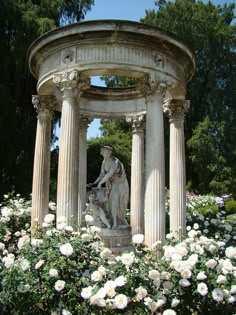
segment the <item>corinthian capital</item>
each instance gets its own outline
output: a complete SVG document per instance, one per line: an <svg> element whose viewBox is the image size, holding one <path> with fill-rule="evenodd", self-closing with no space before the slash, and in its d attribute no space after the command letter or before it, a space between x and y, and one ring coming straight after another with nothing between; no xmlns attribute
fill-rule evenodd
<svg viewBox="0 0 236 315"><path fill-rule="evenodd" d="M80 120L80 127L83 129L87 129L89 124L93 121L93 118L86 116L82 114L81 113Z"/></svg>
<svg viewBox="0 0 236 315"><path fill-rule="evenodd" d="M58 74L53 77L53 81L57 86L64 94L64 96L74 96L76 91L79 90L79 92L88 88L89 88L90 84L90 79L77 70L76 69L74 70L61 73Z"/></svg>
<svg viewBox="0 0 236 315"><path fill-rule="evenodd" d="M39 115L51 115L53 111L57 109L57 104L55 96L49 95L32 95L32 103L38 114Z"/></svg>
<svg viewBox="0 0 236 315"><path fill-rule="evenodd" d="M166 101L163 105L163 109L164 113L168 115L170 117L170 121L171 119L178 120L183 120L184 118L185 113L187 112L190 106L190 101L188 100L177 100L173 99Z"/></svg>
<svg viewBox="0 0 236 315"><path fill-rule="evenodd" d="M133 117L126 117L126 121L131 124L132 124L132 131L135 132L143 132L143 130L145 126L145 116L142 112L142 114L131 116Z"/></svg>

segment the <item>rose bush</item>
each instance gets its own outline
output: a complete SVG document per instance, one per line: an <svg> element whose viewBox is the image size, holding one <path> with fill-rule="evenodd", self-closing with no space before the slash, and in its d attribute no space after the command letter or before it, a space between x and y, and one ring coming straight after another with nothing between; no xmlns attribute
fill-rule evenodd
<svg viewBox="0 0 236 315"><path fill-rule="evenodd" d="M16 198L5 198L5 202L1 209L0 223L1 227L0 260L1 267L0 272L1 281L0 294L0 302L5 308L2 314L39 314L55 315L102 314L162 314L167 315L184 314L234 314L236 298L236 288L235 284L236 272L235 221L227 222L224 217L210 212L205 216L194 211L188 214L187 235L180 241L176 240L172 234L166 234L166 244L155 243L152 250L147 250L144 245L144 238L141 234L133 236L133 251L114 256L110 250L105 248L95 233L97 229L91 227L82 229L78 232L71 227L66 225L65 218L58 218L58 225L55 229L55 215L45 216L45 227L36 234L30 235L29 225L30 219L29 210L25 211L19 209L28 209L31 205L25 201L19 202L20 196ZM17 212L23 212L25 216L19 216Z"/></svg>

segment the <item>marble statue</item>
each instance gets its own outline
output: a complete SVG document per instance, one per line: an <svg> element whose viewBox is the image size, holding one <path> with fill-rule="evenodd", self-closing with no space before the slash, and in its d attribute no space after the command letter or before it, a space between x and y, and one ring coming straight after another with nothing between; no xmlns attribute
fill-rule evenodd
<svg viewBox="0 0 236 315"><path fill-rule="evenodd" d="M112 156L113 148L109 146L105 146L101 148L101 154L104 159L102 163L100 174L93 184L97 185L97 189L99 190L103 189L101 185L105 184L105 189L106 209L111 216L112 224L112 229L122 229L130 227L125 218L125 213L127 208L129 196L129 188L124 167L118 158Z"/></svg>

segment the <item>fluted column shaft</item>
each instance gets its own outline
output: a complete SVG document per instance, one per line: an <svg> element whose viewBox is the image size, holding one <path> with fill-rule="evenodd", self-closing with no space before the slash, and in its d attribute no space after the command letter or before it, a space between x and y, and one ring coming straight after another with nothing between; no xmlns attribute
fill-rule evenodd
<svg viewBox="0 0 236 315"><path fill-rule="evenodd" d="M127 119L128 122L132 123L132 133L133 131L132 140L132 149L131 172L131 191L130 204L131 202L130 211L130 222L132 230L132 235L139 234L144 234L144 115L142 114Z"/></svg>
<svg viewBox="0 0 236 315"><path fill-rule="evenodd" d="M48 96L33 96L32 101L38 113L37 129L36 134L35 152L34 159L33 179L32 196L32 205L31 224L32 230L37 223L40 225L42 224L44 217L48 212L49 196L50 167L50 158L51 136L51 129L52 107L53 101L52 97Z"/></svg>
<svg viewBox="0 0 236 315"><path fill-rule="evenodd" d="M87 173L87 131L88 125L92 122L91 118L85 116L81 116L80 119L80 126L79 145L79 149L80 147L79 154L79 179L78 200L78 225L81 225L82 219L82 212L85 211L86 205L86 195Z"/></svg>
<svg viewBox="0 0 236 315"><path fill-rule="evenodd" d="M165 113L166 111L170 118L170 230L179 240L185 232L186 228L186 179L185 156L184 126L184 112L188 109L189 105L189 101L176 100L172 100L165 103L163 108L164 108Z"/></svg>
<svg viewBox="0 0 236 315"><path fill-rule="evenodd" d="M146 156L145 175L146 179L145 194L145 241L148 247L151 247L157 241L163 242L165 235L165 182L164 149L164 138L163 115L163 111L162 107L163 103L163 94L165 90L165 84L152 78L146 99L147 110L146 117Z"/></svg>
<svg viewBox="0 0 236 315"><path fill-rule="evenodd" d="M66 217L66 224L76 227L78 223L78 181L79 159L79 102L77 102L77 94L81 87L80 86L81 79L79 74L76 70L69 73L64 73L54 77L54 81L58 86L62 93L62 103L61 126L59 146L58 178L57 193L57 218L62 216Z"/></svg>

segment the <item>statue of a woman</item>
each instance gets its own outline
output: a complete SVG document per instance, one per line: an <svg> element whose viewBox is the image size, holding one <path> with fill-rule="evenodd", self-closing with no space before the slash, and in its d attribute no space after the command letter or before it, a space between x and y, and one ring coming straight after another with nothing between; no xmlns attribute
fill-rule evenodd
<svg viewBox="0 0 236 315"><path fill-rule="evenodd" d="M125 218L125 212L127 208L129 196L129 188L127 179L123 164L119 160L118 158L112 156L113 149L109 146L105 146L101 148L101 154L104 159L102 163L100 175L93 184L98 184L97 188L101 188L102 184L106 184L106 191L108 198L108 207L112 217L113 224L112 229L126 228L128 224Z"/></svg>

